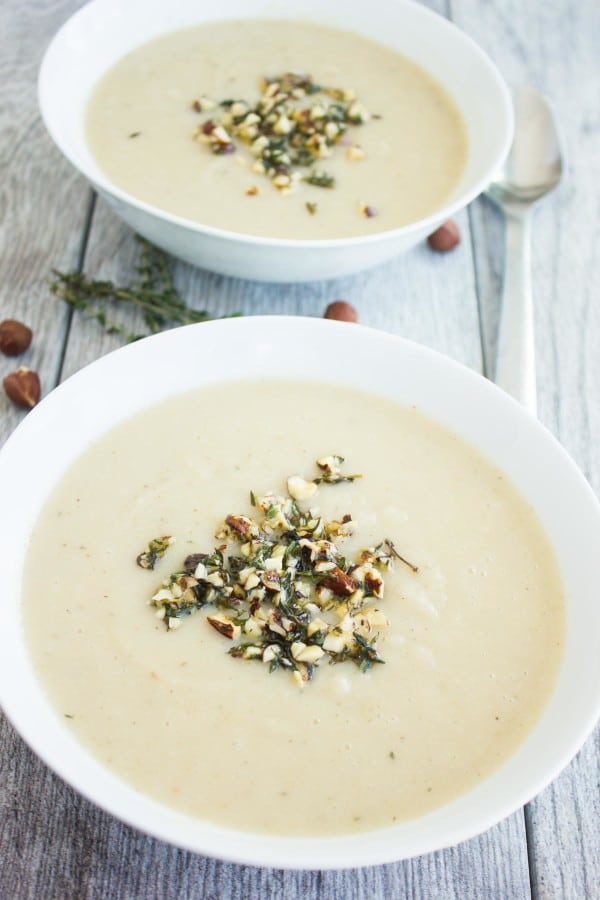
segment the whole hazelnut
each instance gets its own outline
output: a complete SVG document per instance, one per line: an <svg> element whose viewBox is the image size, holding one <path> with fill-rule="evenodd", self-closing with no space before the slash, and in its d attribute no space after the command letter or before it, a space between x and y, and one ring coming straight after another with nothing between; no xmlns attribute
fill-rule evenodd
<svg viewBox="0 0 600 900"><path fill-rule="evenodd" d="M341 300L336 300L328 305L324 314L324 318L329 319L353 323L358 322L358 315L356 310L352 305L345 301Z"/></svg>
<svg viewBox="0 0 600 900"><path fill-rule="evenodd" d="M447 220L435 231L427 239L429 245L434 251L441 252L447 252L451 250L459 244L461 239L460 232L456 223L452 220Z"/></svg>
<svg viewBox="0 0 600 900"><path fill-rule="evenodd" d="M26 351L30 345L32 338L32 332L30 328L17 320L8 319L0 322L0 351L9 356L16 356Z"/></svg>
<svg viewBox="0 0 600 900"><path fill-rule="evenodd" d="M4 377L3 384L5 392L15 405L24 408L31 409L39 402L41 394L41 386L38 373L26 367L19 367L17 370Z"/></svg>

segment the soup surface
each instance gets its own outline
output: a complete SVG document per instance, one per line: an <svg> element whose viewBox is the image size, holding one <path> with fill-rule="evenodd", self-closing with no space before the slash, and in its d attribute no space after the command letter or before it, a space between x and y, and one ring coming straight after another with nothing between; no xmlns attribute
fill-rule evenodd
<svg viewBox="0 0 600 900"><path fill-rule="evenodd" d="M256 235L303 239L333 238L367 234L398 227L428 215L445 202L457 184L466 161L467 141L462 117L446 90L420 67L385 46L346 31L306 23L250 20L212 23L174 32L137 48L111 67L92 92L87 115L87 137L92 152L108 179L132 195L169 212L211 226ZM218 119L226 110L218 105L203 113L194 110L193 102L203 97L217 104L224 100L259 101L261 78L272 78L291 71L307 73L321 86L352 91L370 116L367 123L349 126L341 141L322 152L330 154L299 170L301 175L322 171L336 180L333 189L300 182L291 194L277 189L268 177L252 170L257 158L246 143L235 138L235 152L215 155L206 144L193 140L197 128L210 119ZM301 107L329 106L336 98L316 93L296 102ZM288 137L274 132L269 137L286 142Z"/></svg>
<svg viewBox="0 0 600 900"><path fill-rule="evenodd" d="M562 586L553 553L532 510L497 468L464 442L415 410L343 387L271 380L221 385L175 397L117 426L91 447L70 467L43 509L29 546L22 601L25 632L36 670L60 716L96 757L142 792L184 812L235 827L279 834L336 834L371 829L424 814L473 787L506 760L533 727L552 689L562 652L564 621ZM346 456L345 467L363 477L351 483L322 484L310 502L329 520L351 513L358 529L343 545L347 557L388 537L418 571L397 560L378 605L390 622L379 634L378 647L384 662L363 673L352 661L316 666L313 680L300 688L289 672L228 655L231 643L209 625L205 608L185 617L179 629L169 632L149 602L165 577L180 569L187 554L214 550L218 527L229 513L253 515L248 491L283 493L290 473L314 478L316 459L332 452ZM136 566L136 555L158 534L177 538L152 572Z"/></svg>

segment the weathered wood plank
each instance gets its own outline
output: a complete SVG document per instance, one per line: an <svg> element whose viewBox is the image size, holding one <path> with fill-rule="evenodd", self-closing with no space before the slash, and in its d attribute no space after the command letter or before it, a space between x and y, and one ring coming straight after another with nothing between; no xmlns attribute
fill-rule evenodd
<svg viewBox="0 0 600 900"><path fill-rule="evenodd" d="M597 237L600 223L597 187L600 180L600 121L598 114L600 8L594 0L575 3L525 4L512 0L482 4L474 0L452 0L455 21L489 51L511 84L532 82L552 99L564 134L568 163L565 182L557 192L541 203L533 226L533 280L536 311L539 412L541 420L555 433L586 474L597 493L600 489L600 463L597 451L600 440L600 366L597 346L600 339L600 269ZM542 898L586 898L600 895L600 733L598 729L576 760L526 811L534 896ZM502 224L499 214L484 200L472 208L474 243L488 369L493 370L502 265Z"/></svg>
<svg viewBox="0 0 600 900"><path fill-rule="evenodd" d="M77 263L91 194L84 182L54 148L37 113L36 94L36 75L41 56L51 34L81 4L75 0L61 0L51 4L37 0L24 5L15 0L5 0L0 7L0 211L0 246L2 250L0 285L0 318L17 318L29 324L35 333L32 348L19 360L0 358L0 379L21 364L38 370L45 390L54 386L61 359L67 324L67 313L49 300L45 282L51 266L72 267ZM4 440L23 416L0 390L0 443Z"/></svg>
<svg viewBox="0 0 600 900"><path fill-rule="evenodd" d="M214 315L218 316L241 312L246 315L283 314L321 316L331 299L345 298L356 306L362 323L387 330L427 344L479 370L481 366L481 352L467 217L464 213L460 219L467 238L460 249L448 256L434 254L423 244L405 257L352 277L308 284L280 285L231 279L182 264L175 265L175 281L183 296L196 308L206 308ZM85 269L95 277L126 283L133 275L139 250L131 232L113 216L103 202L99 199L86 253ZM62 373L63 378L78 370L81 366L123 344L120 337L106 334L82 314L75 313ZM134 331L143 327L141 320L125 313L117 319Z"/></svg>

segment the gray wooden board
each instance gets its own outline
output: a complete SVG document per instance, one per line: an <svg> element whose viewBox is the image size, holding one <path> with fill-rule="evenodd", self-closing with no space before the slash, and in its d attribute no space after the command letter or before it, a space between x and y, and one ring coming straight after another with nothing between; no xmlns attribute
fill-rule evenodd
<svg viewBox="0 0 600 900"><path fill-rule="evenodd" d="M25 897L388 898L518 898L530 896L529 852L533 894L545 897L593 897L599 874L597 822L599 749L590 741L570 769L524 813L518 812L482 836L446 851L398 864L336 873L285 872L230 865L184 852L133 831L81 798L38 761L4 720L0 732L0 899ZM78 315L72 317L49 297L43 283L51 267L72 268L81 258L90 274L125 281L132 275L137 250L132 234L98 201L86 234L91 199L86 187L52 147L36 114L34 81L38 63L48 38L79 3L5 0L0 12L0 130L2 278L0 282L0 318L12 316L30 321L37 337L24 362L40 370L45 388L121 343ZM177 263L175 273L178 286L197 308L207 307L214 313L321 315L326 303L341 296L356 305L363 323L419 340L481 371L483 344L488 364L492 357L501 255L501 230L496 215L481 200L460 217L464 243L452 255L436 257L423 246L377 269L347 279L296 286L265 285L224 278ZM578 188L542 214L548 218L536 255L535 285L552 297L552 315L538 309L542 417L556 431L598 487L593 451L597 438L598 365L592 346L599 329L584 271L593 261L593 233L586 230L597 212L578 163L575 172ZM529 78L548 72L547 89L561 99L574 137L583 141L589 165L597 165L591 154L597 111L591 102L594 67L591 51L592 2L573 7L568 34L545 8L512 3L453 0L453 18L493 54L508 77ZM587 84L586 102L573 112L569 86L560 83L566 74ZM8 435L21 416L0 396L0 439ZM582 57L578 63L568 59L567 48L576 46ZM567 206L572 236L566 238L556 222L566 227ZM544 266L544 253L554 260L551 277ZM12 368L11 361L0 361L0 375Z"/></svg>
<svg viewBox="0 0 600 900"><path fill-rule="evenodd" d="M57 310L48 297L45 281L52 266L69 268L77 264L91 195L85 183L53 148L37 111L36 78L40 57L51 35L80 4L76 2L34 3L22 4L17 0L3 0L0 10L0 307L3 316L26 320L35 331L36 339L29 351L17 362L0 356L0 378L21 363L39 371L44 388L54 387L64 346L68 317L66 310ZM4 440L23 417L0 391L0 440Z"/></svg>
<svg viewBox="0 0 600 900"><path fill-rule="evenodd" d="M453 19L490 53L510 84L532 83L550 97L560 121L568 163L564 185L540 204L535 217L533 245L533 279L536 314L539 415L581 467L597 493L600 489L600 355L597 348L600 331L600 256L597 244L600 224L600 78L600 5L594 0L573 3L525 4L516 0L483 4L474 0L452 0ZM533 894L541 898L570 898L600 897L600 729L595 732L572 765L528 807L526 812ZM503 257L501 218L490 202L480 201L471 207L479 295L486 357L492 372Z"/></svg>

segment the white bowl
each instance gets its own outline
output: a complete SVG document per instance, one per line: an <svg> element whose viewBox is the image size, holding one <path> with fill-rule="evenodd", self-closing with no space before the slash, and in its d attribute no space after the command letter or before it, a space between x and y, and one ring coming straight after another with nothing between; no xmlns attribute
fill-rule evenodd
<svg viewBox="0 0 600 900"><path fill-rule="evenodd" d="M39 77L39 105L49 133L66 157L83 173L122 219L152 242L186 261L224 274L253 279L288 282L337 277L375 265L411 247L473 199L485 188L506 155L512 138L512 108L507 88L490 60L476 44L449 22L418 4L402 0L305 0L301 5L274 0L220 0L219 4L198 0L92 0L61 28L45 54ZM295 240L247 236L203 225L170 214L133 197L110 182L100 170L85 140L84 115L90 92L101 75L122 56L135 47L165 32L207 21L250 17L310 20L355 31L390 46L414 60L445 85L461 111L467 126L469 149L465 171L447 203L431 215L410 225L366 236L327 240Z"/></svg>
<svg viewBox="0 0 600 900"><path fill-rule="evenodd" d="M600 507L582 475L552 436L511 398L476 373L424 347L375 330L311 318L259 317L194 325L160 334L107 355L66 381L29 414L0 452L0 546L2 550L2 590L0 594L0 703L19 732L45 762L86 797L128 823L178 846L234 861L280 867L331 868L382 863L440 849L485 830L532 798L553 779L575 754L591 730L600 710L600 605L597 601L600 578ZM417 407L476 446L508 475L535 509L554 548L566 590L567 631L565 653L554 691L542 716L522 746L500 769L468 793L421 818L359 835L319 838L280 838L228 829L189 817L140 794L99 763L75 738L49 703L27 653L20 613L21 580L29 534L51 489L75 458L110 427L164 398L195 387L241 378L271 377L274 371L285 377L320 379L370 391ZM290 334L303 353L288 353ZM360 365L348 366L348 360L360 360Z"/></svg>

